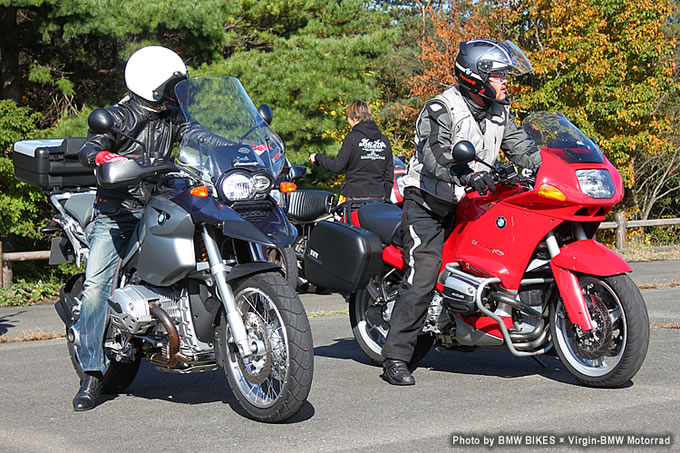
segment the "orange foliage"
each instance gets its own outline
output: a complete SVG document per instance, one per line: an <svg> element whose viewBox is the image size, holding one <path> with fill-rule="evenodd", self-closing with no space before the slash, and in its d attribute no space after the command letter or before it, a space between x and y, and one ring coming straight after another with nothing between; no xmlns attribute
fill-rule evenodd
<svg viewBox="0 0 680 453"><path fill-rule="evenodd" d="M499 39L500 29L499 24L505 23L510 12L507 8L488 8L489 4L473 0L447 0L438 4L437 8L430 6L425 9L425 14L429 22L430 33L423 36L421 40L421 50L418 56L423 66L422 73L418 74L409 82L410 88L410 97L420 98L423 102L447 89L455 84L455 61L459 48L459 42L475 39ZM399 117L400 120L414 122L419 110L408 106L402 106L402 113Z"/></svg>

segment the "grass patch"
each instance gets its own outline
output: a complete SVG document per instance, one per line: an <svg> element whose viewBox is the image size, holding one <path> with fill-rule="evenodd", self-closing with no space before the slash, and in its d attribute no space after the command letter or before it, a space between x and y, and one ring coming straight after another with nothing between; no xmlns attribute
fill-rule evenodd
<svg viewBox="0 0 680 453"><path fill-rule="evenodd" d="M680 323L654 323L650 324L651 329L652 328L663 329L667 329L680 330Z"/></svg>
<svg viewBox="0 0 680 453"><path fill-rule="evenodd" d="M0 307L5 306L22 306L31 305L45 301L52 300L59 295L59 289L63 283L61 282L52 282L42 281L32 282L21 280L8 287L0 290Z"/></svg>
<svg viewBox="0 0 680 453"><path fill-rule="evenodd" d="M45 332L39 329L40 330L27 332L22 337L10 338L6 336L0 336L0 344L37 341L47 340L61 338L65 338L65 333L63 332L60 333L56 332Z"/></svg>
<svg viewBox="0 0 680 453"><path fill-rule="evenodd" d="M680 287L680 281L673 280L668 282L654 283L643 283L636 285L640 289L650 289L669 288Z"/></svg>
<svg viewBox="0 0 680 453"><path fill-rule="evenodd" d="M307 313L307 317L311 319L312 318L331 316L338 315L347 315L349 312L349 308L342 310L331 311L317 312L311 312Z"/></svg>
<svg viewBox="0 0 680 453"><path fill-rule="evenodd" d="M667 260L680 259L680 246L663 246L653 247L631 246L625 249L615 249L614 251L626 261L648 261Z"/></svg>

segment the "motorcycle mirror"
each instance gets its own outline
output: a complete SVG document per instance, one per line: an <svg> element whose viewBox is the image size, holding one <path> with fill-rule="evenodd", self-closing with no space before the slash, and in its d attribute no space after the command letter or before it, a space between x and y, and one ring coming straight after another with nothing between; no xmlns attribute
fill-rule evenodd
<svg viewBox="0 0 680 453"><path fill-rule="evenodd" d="M307 171L307 167L305 166L292 166L289 171L289 177L292 182L303 179L305 178Z"/></svg>
<svg viewBox="0 0 680 453"><path fill-rule="evenodd" d="M98 134L103 134L111 131L113 127L114 123L114 119L110 112L105 109L96 109L89 114L88 121L89 129Z"/></svg>
<svg viewBox="0 0 680 453"><path fill-rule="evenodd" d="M470 142L466 140L463 140L456 143L453 148L453 158L456 163L468 163L474 161L476 157L476 153L474 145Z"/></svg>
<svg viewBox="0 0 680 453"><path fill-rule="evenodd" d="M267 125L270 125L273 120L273 112L271 107L267 104L263 104L259 106L258 111L260 117L264 120Z"/></svg>

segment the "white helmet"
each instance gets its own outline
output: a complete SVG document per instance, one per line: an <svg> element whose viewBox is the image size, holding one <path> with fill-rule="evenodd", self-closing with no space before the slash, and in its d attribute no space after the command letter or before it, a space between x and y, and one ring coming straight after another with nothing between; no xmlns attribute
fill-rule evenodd
<svg viewBox="0 0 680 453"><path fill-rule="evenodd" d="M147 101L154 104L175 103L174 88L177 82L187 78L187 68L180 56L170 49L159 46L149 46L138 50L129 58L125 70L125 80L127 88L134 94Z"/></svg>

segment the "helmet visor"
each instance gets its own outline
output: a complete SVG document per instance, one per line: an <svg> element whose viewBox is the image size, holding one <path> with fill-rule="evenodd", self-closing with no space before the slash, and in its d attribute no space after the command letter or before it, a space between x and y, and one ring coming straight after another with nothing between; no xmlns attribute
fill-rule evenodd
<svg viewBox="0 0 680 453"><path fill-rule="evenodd" d="M533 69L531 64L525 55L512 41L507 40L493 46L480 57L477 64L479 73L505 72L505 73L518 76L531 72Z"/></svg>

